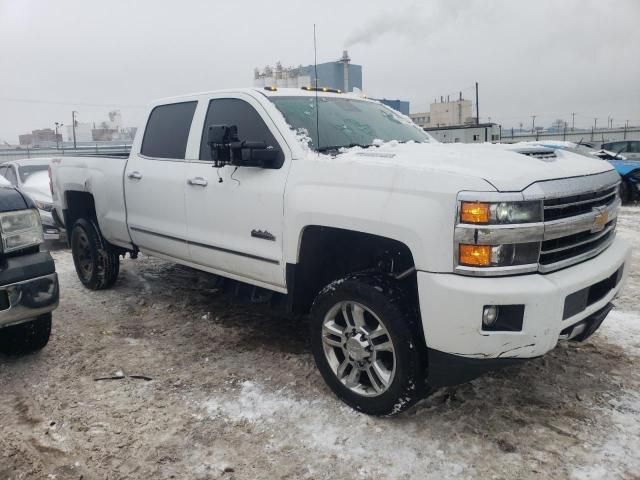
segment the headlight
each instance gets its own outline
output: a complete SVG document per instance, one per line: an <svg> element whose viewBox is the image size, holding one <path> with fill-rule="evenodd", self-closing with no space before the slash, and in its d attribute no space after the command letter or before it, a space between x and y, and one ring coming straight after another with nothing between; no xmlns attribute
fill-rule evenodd
<svg viewBox="0 0 640 480"><path fill-rule="evenodd" d="M465 192L458 203L457 223L454 235L454 268L457 273L469 275L505 275L537 271L544 231L542 200L518 200L516 195L490 195L484 199L482 194L478 194L478 199L473 198L475 194ZM501 196L506 197L504 201L499 201Z"/></svg>
<svg viewBox="0 0 640 480"><path fill-rule="evenodd" d="M43 242L43 233L40 218L38 211L34 209L6 212L0 213L0 228L2 236L2 248L5 253L25 248L31 246L38 245Z"/></svg>
<svg viewBox="0 0 640 480"><path fill-rule="evenodd" d="M459 246L458 264L462 266L475 267L508 267L533 264L538 262L540 246L540 242L529 242L531 243L513 244L491 245L461 244Z"/></svg>
<svg viewBox="0 0 640 480"><path fill-rule="evenodd" d="M36 205L38 209L48 212L51 212L53 209L53 204L48 202L38 201L40 200L33 200Z"/></svg>
<svg viewBox="0 0 640 480"><path fill-rule="evenodd" d="M542 221L542 203L537 201L499 202L495 203L462 201L460 207L460 217L459 219L461 223L493 225L494 224L505 224L532 223Z"/></svg>

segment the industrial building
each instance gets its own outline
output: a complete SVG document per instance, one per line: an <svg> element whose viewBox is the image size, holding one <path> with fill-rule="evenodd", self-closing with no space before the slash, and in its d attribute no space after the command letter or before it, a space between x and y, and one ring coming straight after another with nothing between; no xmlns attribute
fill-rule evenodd
<svg viewBox="0 0 640 480"><path fill-rule="evenodd" d="M472 111L473 105L471 100L463 99L461 92L459 98L453 101L448 98L441 97L440 101L435 101L431 103L429 112L425 112L413 113L409 115L416 124L424 128L442 127L456 125L472 124L477 122Z"/></svg>
<svg viewBox="0 0 640 480"><path fill-rule="evenodd" d="M279 61L274 67L268 65L261 70L258 68L254 69L254 78L253 85L257 87L297 88L315 86L316 82L315 72L317 71L317 86L329 88L346 92L363 91L362 72L362 66L351 63L351 59L345 49L341 58L333 62L320 63L316 66L312 65L293 67L283 67ZM377 99L382 103L406 115L411 111L409 101L399 100Z"/></svg>
<svg viewBox="0 0 640 480"><path fill-rule="evenodd" d="M31 146L36 145L49 146L54 145L58 142L62 141L62 135L58 133L58 135L52 128L41 129L33 130L31 133L19 135L19 144L22 146Z"/></svg>
<svg viewBox="0 0 640 480"><path fill-rule="evenodd" d="M425 131L441 142L446 143L473 143L494 142L500 140L501 129L500 125L493 123L479 123L481 124L459 125L444 126L438 127L424 128Z"/></svg>
<svg viewBox="0 0 640 480"><path fill-rule="evenodd" d="M311 65L295 67L283 67L279 61L275 67L267 66L262 70L255 68L254 73L254 86L263 87L297 88L317 85L315 73L317 69L317 83L318 87L325 87L350 92L355 89L362 90L362 66L352 63L347 51L345 50L341 58L336 61L317 64L317 66Z"/></svg>
<svg viewBox="0 0 640 480"><path fill-rule="evenodd" d="M410 102L402 100L397 99L397 100L386 99L377 99L376 100L405 115L410 116Z"/></svg>

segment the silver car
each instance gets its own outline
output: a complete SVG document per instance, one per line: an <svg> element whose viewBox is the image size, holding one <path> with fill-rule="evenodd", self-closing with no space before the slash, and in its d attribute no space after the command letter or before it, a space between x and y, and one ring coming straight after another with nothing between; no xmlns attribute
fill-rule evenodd
<svg viewBox="0 0 640 480"><path fill-rule="evenodd" d="M0 164L0 175L9 181L13 186L17 187L32 198L38 208L41 218L45 240L60 240L64 235L64 231L60 226L53 216L53 210L52 195L50 187L48 170L50 158L37 158L35 159L24 159L11 161Z"/></svg>

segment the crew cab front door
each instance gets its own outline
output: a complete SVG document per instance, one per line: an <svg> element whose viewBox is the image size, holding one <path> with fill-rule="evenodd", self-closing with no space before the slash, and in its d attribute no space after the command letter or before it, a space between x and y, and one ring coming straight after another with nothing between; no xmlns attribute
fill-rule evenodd
<svg viewBox="0 0 640 480"><path fill-rule="evenodd" d="M185 192L187 163L185 159L188 139L197 102L193 101L158 106L153 109L148 120L139 152L132 152L125 169L124 184L127 215L127 222L132 240L140 249L154 255L165 256L186 261L190 261L188 246L186 242L187 231L185 207Z"/></svg>
<svg viewBox="0 0 640 480"><path fill-rule="evenodd" d="M290 153L284 139L273 125L260 103L248 95L239 94L236 98L214 98L201 106L207 109L202 132L199 159L189 161L187 169L186 192L186 203L189 247L192 261L227 276L258 285L277 289L285 287L285 266L283 260L283 200L286 179L290 162ZM237 125L239 139L249 141L263 141L268 145L281 150L281 156L274 168L238 167L227 165L216 169L211 158L211 151L207 142L209 125Z"/></svg>

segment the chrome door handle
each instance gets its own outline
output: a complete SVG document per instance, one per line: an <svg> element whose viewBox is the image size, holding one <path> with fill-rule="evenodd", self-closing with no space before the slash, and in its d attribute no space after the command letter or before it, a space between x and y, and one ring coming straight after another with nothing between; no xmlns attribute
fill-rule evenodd
<svg viewBox="0 0 640 480"><path fill-rule="evenodd" d="M134 171L128 174L128 178L134 180L138 180L142 179L142 175L141 173L137 171Z"/></svg>
<svg viewBox="0 0 640 480"><path fill-rule="evenodd" d="M187 180L187 184L194 186L201 186L205 187L208 185L208 181L202 177L194 177L196 178L191 178Z"/></svg>

